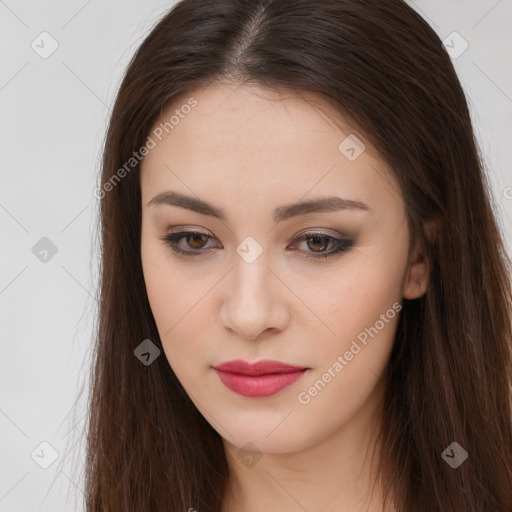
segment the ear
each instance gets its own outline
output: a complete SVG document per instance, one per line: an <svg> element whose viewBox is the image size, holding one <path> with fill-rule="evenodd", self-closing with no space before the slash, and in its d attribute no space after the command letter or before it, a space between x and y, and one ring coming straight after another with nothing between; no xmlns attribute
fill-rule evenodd
<svg viewBox="0 0 512 512"><path fill-rule="evenodd" d="M425 256L421 250L415 249L411 254L408 268L405 276L402 293L404 298L411 300L419 298L426 292L430 275L429 268Z"/></svg>
<svg viewBox="0 0 512 512"><path fill-rule="evenodd" d="M408 267L404 279L402 294L404 298L412 300L417 299L424 295L427 290L431 274L429 261L425 253L425 241L427 240L431 245L439 242L443 225L441 217L437 216L424 222L423 227L423 237L418 237L416 244L410 254Z"/></svg>

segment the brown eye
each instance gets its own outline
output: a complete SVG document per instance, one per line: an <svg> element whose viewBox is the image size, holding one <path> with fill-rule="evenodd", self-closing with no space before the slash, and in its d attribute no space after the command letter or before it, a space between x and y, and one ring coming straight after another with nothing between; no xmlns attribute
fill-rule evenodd
<svg viewBox="0 0 512 512"><path fill-rule="evenodd" d="M319 232L313 232L304 235L295 239L295 243L304 244L306 248L302 251L308 258L324 258L337 255L347 251L353 246L354 240L345 236L336 237ZM181 231L173 233L161 238L174 252L187 256L192 256L205 255L210 252L216 247L209 247L205 244L214 239L212 236L198 231ZM331 250L327 250L330 246Z"/></svg>
<svg viewBox="0 0 512 512"><path fill-rule="evenodd" d="M307 239L308 240L307 244L310 249L314 252L324 252L329 245L330 237L324 236L312 236Z"/></svg>
<svg viewBox="0 0 512 512"><path fill-rule="evenodd" d="M199 233L190 233L184 237L187 243L191 248L196 249L202 249L205 243L208 241L209 237L206 235Z"/></svg>
<svg viewBox="0 0 512 512"><path fill-rule="evenodd" d="M195 256L203 254L209 251L211 248L204 246L213 238L209 235L196 231L182 231L178 232L172 233L162 238L163 241L175 252L185 255Z"/></svg>
<svg viewBox="0 0 512 512"><path fill-rule="evenodd" d="M295 243L304 244L305 248L306 257L313 258L324 258L337 255L347 251L354 245L354 239L344 236L336 237L320 232L314 232L310 233L307 233L295 239ZM327 249L331 246L331 250Z"/></svg>

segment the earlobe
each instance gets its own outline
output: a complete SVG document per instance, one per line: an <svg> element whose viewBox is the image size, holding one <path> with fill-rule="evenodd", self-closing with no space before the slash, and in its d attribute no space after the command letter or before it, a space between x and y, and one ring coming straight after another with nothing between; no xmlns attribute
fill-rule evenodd
<svg viewBox="0 0 512 512"><path fill-rule="evenodd" d="M410 263L404 284L403 291L403 297L410 300L417 299L424 295L428 287L429 273L428 265L422 253L416 260Z"/></svg>
<svg viewBox="0 0 512 512"><path fill-rule="evenodd" d="M417 239L414 249L410 256L409 266L404 280L403 293L403 298L412 300L420 298L426 293L430 279L431 267L429 258L426 254L426 245L434 246L439 244L443 234L443 219L441 215L436 215L423 222L421 238Z"/></svg>
<svg viewBox="0 0 512 512"><path fill-rule="evenodd" d="M425 293L428 285L428 275L424 272L418 272L418 269L414 270L412 268L404 286L403 294L404 298L409 300L418 299Z"/></svg>
<svg viewBox="0 0 512 512"><path fill-rule="evenodd" d="M425 294L428 283L428 278L424 279L421 279L413 277L409 277L404 287L403 296L405 298L411 300L419 298Z"/></svg>

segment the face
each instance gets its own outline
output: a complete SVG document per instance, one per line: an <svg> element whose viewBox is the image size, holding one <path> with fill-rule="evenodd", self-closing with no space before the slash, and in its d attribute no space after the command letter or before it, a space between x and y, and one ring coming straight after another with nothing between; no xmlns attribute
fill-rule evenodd
<svg viewBox="0 0 512 512"><path fill-rule="evenodd" d="M254 87L219 84L195 91L166 109L151 134L154 143L141 165L142 221L141 253L147 293L166 357L180 382L203 416L226 441L239 448L251 443L265 453L290 453L306 448L347 427L375 406L382 390L381 377L388 362L403 297L414 298L418 269L409 258L409 234L404 203L392 172L366 140L364 150L351 135L350 126L333 122L327 105L318 98L301 95L282 95ZM175 113L172 128L159 129Z"/></svg>

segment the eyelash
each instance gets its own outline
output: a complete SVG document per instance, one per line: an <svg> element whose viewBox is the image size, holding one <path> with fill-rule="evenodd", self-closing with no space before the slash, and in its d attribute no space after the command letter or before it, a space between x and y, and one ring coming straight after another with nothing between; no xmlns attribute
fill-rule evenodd
<svg viewBox="0 0 512 512"><path fill-rule="evenodd" d="M347 251L353 246L354 242L352 239L343 237L336 237L320 232L308 232L294 239L292 243L300 242L306 240L314 238L326 238L333 243L335 249L328 252L312 253L305 257L316 259L330 257L335 255L339 255ZM178 247L179 240L188 236L203 235L210 239L215 238L196 230L190 231L182 231L169 234L159 238L161 240L170 247L172 251L187 256L198 256L206 254L212 250L205 250L199 249L195 251L187 251Z"/></svg>

